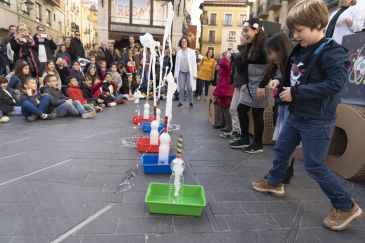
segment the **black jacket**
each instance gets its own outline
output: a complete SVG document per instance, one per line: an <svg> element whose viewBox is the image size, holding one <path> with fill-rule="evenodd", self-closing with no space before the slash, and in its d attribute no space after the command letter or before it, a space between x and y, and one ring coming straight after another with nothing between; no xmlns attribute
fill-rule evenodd
<svg viewBox="0 0 365 243"><path fill-rule="evenodd" d="M106 61L106 67L109 68L110 68L110 66L112 59L112 54L109 49L100 48L102 52L103 52L105 56L104 60Z"/></svg>
<svg viewBox="0 0 365 243"><path fill-rule="evenodd" d="M89 102L97 103L97 98L93 96L93 88L91 87L89 87L83 83L80 84L80 88L82 91L83 97Z"/></svg>
<svg viewBox="0 0 365 243"><path fill-rule="evenodd" d="M78 60L78 58L85 58L85 53L83 45L80 39L78 39L74 37L75 38L72 38L69 50L68 51L72 61L73 62Z"/></svg>
<svg viewBox="0 0 365 243"><path fill-rule="evenodd" d="M20 105L19 102L16 101L15 97L11 97L2 89L0 89L0 109L4 115L6 115L13 111L15 109L12 107L16 106L18 106ZM10 89L9 91L8 89L9 93L11 93Z"/></svg>
<svg viewBox="0 0 365 243"><path fill-rule="evenodd" d="M64 95L61 90L49 87L45 87L43 91L43 93L48 94L50 97L50 105L53 109L54 108L66 102L66 100L70 99L70 98Z"/></svg>
<svg viewBox="0 0 365 243"><path fill-rule="evenodd" d="M339 94L345 85L347 78L347 70L350 64L347 50L342 46L338 44L333 40L323 39L321 44L310 56L310 61L306 67L303 76L300 77L300 84L291 87L291 92L293 100L289 105L289 109L292 114L299 117L317 120L334 120L336 117L336 109L337 105L340 101ZM288 61L282 83L281 87L290 87L291 85L290 79L291 71L291 62ZM299 51L301 47L298 43L293 50L289 57L289 59ZM318 51L318 55L314 53Z"/></svg>
<svg viewBox="0 0 365 243"><path fill-rule="evenodd" d="M54 58L55 52L57 50L57 46L55 42L52 39L50 40L46 38L38 38L37 34L36 36L35 34L34 37L33 36L36 45L38 48L37 53L39 56L39 45L41 45L44 43L45 48L47 57L47 60L50 60Z"/></svg>

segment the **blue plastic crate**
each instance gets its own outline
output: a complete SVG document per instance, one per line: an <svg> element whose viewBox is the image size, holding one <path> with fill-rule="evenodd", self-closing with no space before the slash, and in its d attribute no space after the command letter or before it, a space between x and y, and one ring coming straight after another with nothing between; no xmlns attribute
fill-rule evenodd
<svg viewBox="0 0 365 243"><path fill-rule="evenodd" d="M158 154L143 154L141 157L140 162L144 169L144 173L147 174L170 174L172 173L171 168L171 163L176 157L176 155L169 155L169 160L168 164L164 165L158 164Z"/></svg>
<svg viewBox="0 0 365 243"><path fill-rule="evenodd" d="M150 133L151 131L151 122L142 122L142 126L143 132ZM164 128L164 125L161 121L158 129L158 130L160 134L163 132Z"/></svg>

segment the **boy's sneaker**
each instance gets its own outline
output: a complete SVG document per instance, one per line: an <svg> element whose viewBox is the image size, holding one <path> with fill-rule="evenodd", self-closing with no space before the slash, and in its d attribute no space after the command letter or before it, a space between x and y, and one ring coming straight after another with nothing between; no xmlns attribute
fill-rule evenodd
<svg viewBox="0 0 365 243"><path fill-rule="evenodd" d="M182 102L181 104L180 102L177 106L177 108L182 108L183 106Z"/></svg>
<svg viewBox="0 0 365 243"><path fill-rule="evenodd" d="M52 120L56 118L56 113L51 113L49 114L42 114L40 118L43 120Z"/></svg>
<svg viewBox="0 0 365 243"><path fill-rule="evenodd" d="M5 123L9 122L10 118L6 116L4 116L0 118L0 123Z"/></svg>
<svg viewBox="0 0 365 243"><path fill-rule="evenodd" d="M255 181L251 183L252 188L256 191L260 192L264 192L271 193L273 196L278 197L284 197L285 195L284 187L283 184L273 185L266 179L260 179L262 180Z"/></svg>
<svg viewBox="0 0 365 243"><path fill-rule="evenodd" d="M38 118L36 115L32 115L25 118L28 120L26 121L33 122Z"/></svg>
<svg viewBox="0 0 365 243"><path fill-rule="evenodd" d="M248 140L241 138L235 141L230 142L230 147L236 149L240 149L245 148L249 146L250 146L250 142Z"/></svg>
<svg viewBox="0 0 365 243"><path fill-rule="evenodd" d="M92 111L93 112L88 112L81 115L81 116L83 119L87 119L94 118L96 116L96 112Z"/></svg>
<svg viewBox="0 0 365 243"><path fill-rule="evenodd" d="M348 211L342 211L338 209L333 208L331 209L329 214L323 221L324 225L328 228L335 231L339 231L343 230L349 226L351 221L355 219L359 220L363 218L364 218L364 214L361 208L359 208L357 204L353 201L352 208Z"/></svg>
<svg viewBox="0 0 365 243"><path fill-rule="evenodd" d="M95 109L96 112L101 112L102 110L102 108L98 106L96 106Z"/></svg>
<svg viewBox="0 0 365 243"><path fill-rule="evenodd" d="M99 104L98 108L99 107L104 108L105 106L105 104Z"/></svg>
<svg viewBox="0 0 365 243"><path fill-rule="evenodd" d="M262 153L263 151L263 146L261 145L251 144L251 145L243 149L243 152L251 154Z"/></svg>
<svg viewBox="0 0 365 243"><path fill-rule="evenodd" d="M115 107L117 104L114 102L112 102L107 105L110 107Z"/></svg>
<svg viewBox="0 0 365 243"><path fill-rule="evenodd" d="M199 101L201 100L201 96L198 95L196 99Z"/></svg>
<svg viewBox="0 0 365 243"><path fill-rule="evenodd" d="M193 103L190 103L189 106L190 109L194 108L193 107Z"/></svg>

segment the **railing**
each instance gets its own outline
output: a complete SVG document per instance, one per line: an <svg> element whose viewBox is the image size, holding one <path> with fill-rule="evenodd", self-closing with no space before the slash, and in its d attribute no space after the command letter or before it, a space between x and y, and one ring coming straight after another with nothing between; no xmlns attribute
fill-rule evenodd
<svg viewBox="0 0 365 243"><path fill-rule="evenodd" d="M263 17L267 15L268 15L267 8L267 4L260 4L258 8L257 15L257 17L261 17L259 16Z"/></svg>
<svg viewBox="0 0 365 243"><path fill-rule="evenodd" d="M232 20L231 22L227 21L228 22L224 21L222 22L222 26L231 27L232 25Z"/></svg>
<svg viewBox="0 0 365 243"><path fill-rule="evenodd" d="M54 5L59 6L60 6L60 0L49 0L47 1Z"/></svg>
<svg viewBox="0 0 365 243"><path fill-rule="evenodd" d="M211 26L217 26L217 21L208 21L208 25Z"/></svg>
<svg viewBox="0 0 365 243"><path fill-rule="evenodd" d="M111 22L114 23L124 23L122 24L128 23L128 24L130 23L130 19L129 16L124 17L116 16L111 16ZM149 19L133 18L132 20L132 24L139 25L146 25L150 26L151 20ZM155 20L154 18L153 22L153 26L162 26L166 25L166 21L164 20Z"/></svg>

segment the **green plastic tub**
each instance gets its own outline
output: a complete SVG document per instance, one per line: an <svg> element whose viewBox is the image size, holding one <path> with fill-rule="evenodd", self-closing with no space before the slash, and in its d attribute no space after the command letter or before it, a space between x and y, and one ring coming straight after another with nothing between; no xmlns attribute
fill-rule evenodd
<svg viewBox="0 0 365 243"><path fill-rule="evenodd" d="M201 185L190 185L184 184L183 189L183 194L181 199L179 203L173 203L169 197L169 184L165 183L151 183L148 188L145 198L145 202L150 213L163 214L181 215L190 216L199 216L202 214L203 210L206 205L206 199L204 189Z"/></svg>

